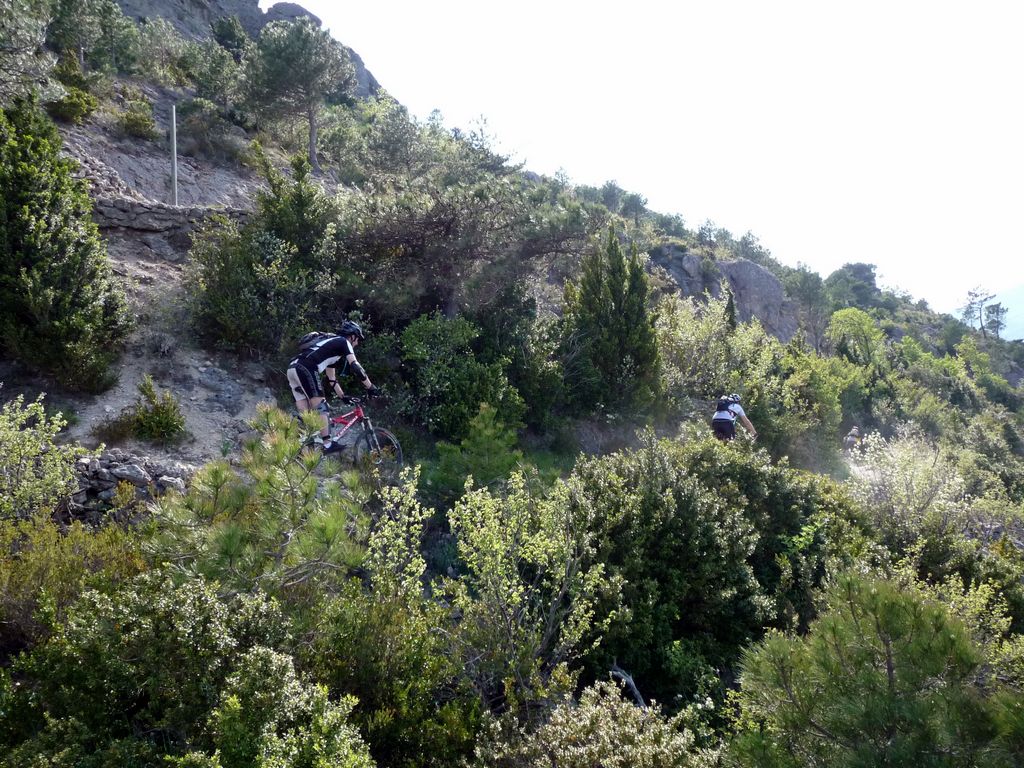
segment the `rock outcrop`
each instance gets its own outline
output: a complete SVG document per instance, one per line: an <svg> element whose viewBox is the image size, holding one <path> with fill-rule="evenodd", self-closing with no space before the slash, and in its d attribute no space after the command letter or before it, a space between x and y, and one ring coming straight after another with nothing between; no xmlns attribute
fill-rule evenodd
<svg viewBox="0 0 1024 768"><path fill-rule="evenodd" d="M319 27L322 20L298 4L289 2L276 3L265 12L261 11L257 0L117 0L125 15L137 21L156 17L168 19L182 35L192 39L204 39L210 37L210 24L222 17L237 16L243 27L250 36L256 37L264 26L273 21L284 20L291 21L303 17L311 18ZM357 85L355 97L366 99L377 94L381 88L380 84L366 68L362 58L354 51L346 46L355 69Z"/></svg>
<svg viewBox="0 0 1024 768"><path fill-rule="evenodd" d="M193 39L202 39L210 36L210 24L219 18L233 15L238 17L242 25L250 35L257 35L266 22L265 15L259 8L258 0L118 0L118 4L126 16L139 21L155 17L166 18L184 35Z"/></svg>
<svg viewBox="0 0 1024 768"><path fill-rule="evenodd" d="M664 246L651 250L652 264L663 268L684 295L701 297L706 291L716 298L721 295L721 283L724 278L733 294L739 320L746 322L756 317L768 332L786 343L794 336L798 328L797 306L786 294L781 282L764 267L742 258L729 261L714 261L672 246Z"/></svg>
<svg viewBox="0 0 1024 768"><path fill-rule="evenodd" d="M286 21L293 22L303 18L310 18L318 27L322 24L321 20L315 15L298 4L289 2L278 2L266 11L264 19L264 23L270 23L276 21Z"/></svg>

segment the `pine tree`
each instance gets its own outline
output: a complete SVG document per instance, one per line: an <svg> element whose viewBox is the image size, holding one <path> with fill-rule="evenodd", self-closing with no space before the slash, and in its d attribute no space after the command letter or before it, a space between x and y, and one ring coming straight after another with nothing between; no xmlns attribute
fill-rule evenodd
<svg viewBox="0 0 1024 768"><path fill-rule="evenodd" d="M107 384L108 368L129 325L124 294L114 281L96 225L91 218L91 205L85 182L72 177L74 162L59 157L60 140L55 128L34 102L18 101L12 109L0 112L0 349L34 367L59 375L68 387L95 390Z"/></svg>
<svg viewBox="0 0 1024 768"><path fill-rule="evenodd" d="M964 305L960 308L961 316L966 324L981 331L982 335L986 337L985 316L986 303L995 296L994 294L979 286L970 290Z"/></svg>
<svg viewBox="0 0 1024 768"><path fill-rule="evenodd" d="M308 153L310 164L314 170L319 170L317 155L317 113L328 94L349 91L354 83L354 70L346 50L324 30L318 29L310 19L303 18L295 22L271 22L262 31L252 55L247 58L246 73L250 104L263 114L271 117L303 115L308 121Z"/></svg>
<svg viewBox="0 0 1024 768"><path fill-rule="evenodd" d="M643 402L652 399L657 391L659 355L654 327L655 319L653 313L648 309L649 289L647 277L637 249L634 243L631 248L627 286L621 311L618 313L623 325L622 332L624 353L632 363L631 369L621 372L627 376L632 376L634 381L634 401Z"/></svg>
<svg viewBox="0 0 1024 768"><path fill-rule="evenodd" d="M596 251L584 258L579 284L567 286L566 296L567 332L564 342L576 342L578 348L573 360L566 362L566 370L575 394L586 404L636 403L648 400L655 392L658 356L652 317L647 307L649 288L639 255L634 246L628 265L613 228L604 249Z"/></svg>
<svg viewBox="0 0 1024 768"><path fill-rule="evenodd" d="M731 289L725 286L725 292L727 296L726 312L726 316L729 328L733 331L737 328L738 324L736 307L734 295Z"/></svg>
<svg viewBox="0 0 1024 768"><path fill-rule="evenodd" d="M47 30L48 43L59 52L72 52L77 59L83 71L86 67L86 54L102 37L101 19L106 3L102 0L54 0L52 7L52 19Z"/></svg>
<svg viewBox="0 0 1024 768"><path fill-rule="evenodd" d="M996 338L1000 338L1000 334L1006 325L1006 318L1008 311L1001 303L990 304L984 307L984 323L983 327Z"/></svg>
<svg viewBox="0 0 1024 768"><path fill-rule="evenodd" d="M511 471L522 460L522 452L516 448L517 440L515 429L501 420L496 409L487 403L481 403L479 413L470 421L468 435L457 445L441 441L437 446L439 458L437 471L433 479L439 492L446 495L446 500L455 500L461 495L467 476L472 476L475 488L491 487L507 479Z"/></svg>
<svg viewBox="0 0 1024 768"><path fill-rule="evenodd" d="M894 766L898 765L967 766L1019 764L1001 754L986 691L976 684L983 657L964 626L942 605L915 589L843 574L826 595L827 608L803 638L772 634L745 654L739 695L742 729L732 745L733 756L740 766Z"/></svg>

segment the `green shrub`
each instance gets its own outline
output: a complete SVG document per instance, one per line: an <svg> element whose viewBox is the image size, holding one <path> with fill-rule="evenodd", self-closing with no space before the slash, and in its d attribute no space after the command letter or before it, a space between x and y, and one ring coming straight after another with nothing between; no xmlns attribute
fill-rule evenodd
<svg viewBox="0 0 1024 768"><path fill-rule="evenodd" d="M481 331L474 348L482 363L501 361L511 383L521 395L526 406L525 419L529 426L542 430L551 429L557 422L560 410L564 405L564 381L562 364L558 357L559 331L558 322L548 319L542 320L537 317L537 306L526 285L520 281L510 281L492 300L474 310L468 317Z"/></svg>
<svg viewBox="0 0 1024 768"><path fill-rule="evenodd" d="M741 649L770 626L805 625L815 613L811 597L833 560L849 561L864 544L850 522L855 510L831 482L807 477L783 465L773 465L766 453L708 439L680 444L646 437L642 448L579 462L568 482L574 490L571 503L593 516L596 556L611 578L622 580L624 609L588 659L595 676L603 676L616 663L633 675L642 693L674 707L698 695L721 694L720 679L736 663Z"/></svg>
<svg viewBox="0 0 1024 768"><path fill-rule="evenodd" d="M982 657L960 622L950 617L944 607L911 588L900 588L883 581L845 577L828 592L827 609L804 638L773 635L744 655L740 695L740 733L731 750L739 764L753 766L831 765L839 768L867 765L906 765L925 760L937 766L1016 764L998 740L993 709L985 702L990 694L974 684Z"/></svg>
<svg viewBox="0 0 1024 768"><path fill-rule="evenodd" d="M56 633L15 663L19 682L12 706L0 713L0 733L15 734L5 746L7 764L17 766L62 761L78 765L166 764L165 759L185 758L184 764L208 764L217 752L220 766L278 765L299 767L316 764L317 754L332 765L371 766L365 747L345 720L352 702L331 703L323 689L308 685L297 679L290 658L276 650L285 642L283 620L274 605L258 594L219 599L212 586L196 578L179 584L156 572L139 576L110 594L87 591L68 609L66 621Z"/></svg>
<svg viewBox="0 0 1024 768"><path fill-rule="evenodd" d="M689 397L709 399L729 391L733 382L729 372L734 369L727 340L730 333L726 310L726 302L711 300L701 308L694 299L669 296L659 302L656 329L662 365L662 383L668 399L679 400Z"/></svg>
<svg viewBox="0 0 1024 768"><path fill-rule="evenodd" d="M98 230L91 217L92 207L85 181L73 178L74 162L59 156L60 140L56 129L32 102L20 102L0 115L0 345L5 353L35 367L59 376L68 388L99 390L111 384L109 369L130 326L124 293L114 280Z"/></svg>
<svg viewBox="0 0 1024 768"><path fill-rule="evenodd" d="M88 453L78 445L57 444L56 438L65 425L62 414L47 415L43 402L44 396L40 395L34 402L26 406L21 395L0 406L0 521L21 517L28 518L38 512L51 513L60 501L70 496L77 488L73 462Z"/></svg>
<svg viewBox="0 0 1024 768"><path fill-rule="evenodd" d="M961 537L967 528L970 505L966 497L964 480L956 468L955 457L910 428L888 441L876 433L868 435L863 442L863 454L856 471L848 482L853 495L860 501L880 541L893 553L904 554L921 539L943 539L952 536Z"/></svg>
<svg viewBox="0 0 1024 768"><path fill-rule="evenodd" d="M65 92L64 96L58 100L46 104L47 111L54 119L73 124L80 124L98 108L98 100L89 93L90 85L89 79L83 75L77 56L65 55L53 70L54 77L64 86Z"/></svg>
<svg viewBox="0 0 1024 768"><path fill-rule="evenodd" d="M612 683L600 683L582 690L579 701L566 701L554 709L547 721L534 731L526 731L499 719L491 721L476 750L476 764L482 768L548 768L554 764L562 768L592 768L596 766L629 766L633 768L685 768L716 764L712 755L703 760L697 750L693 733L688 730L683 716L665 717L657 705L642 709L624 698L622 692Z"/></svg>
<svg viewBox="0 0 1024 768"><path fill-rule="evenodd" d="M112 524L94 529L75 522L62 529L44 512L25 520L0 522L0 666L17 651L31 647L47 636L52 624L63 621L68 607L85 587L108 588L140 572L143 566L138 540L132 533Z"/></svg>
<svg viewBox="0 0 1024 768"><path fill-rule="evenodd" d="M80 124L98 108L98 100L90 94L78 88L67 87L65 96L57 101L48 103L46 107L47 111L54 119L76 125Z"/></svg>
<svg viewBox="0 0 1024 768"><path fill-rule="evenodd" d="M258 212L244 227L215 218L193 241L189 279L194 317L201 332L213 341L239 351L257 354L285 352L292 355L294 339L318 323L334 325L340 320L330 300L339 277L330 275L327 265L331 262L333 203L309 176L309 163L300 157L293 162L294 177L288 180L270 166L264 154L257 147L256 156L271 189L258 197ZM321 306L333 308L317 311Z"/></svg>
<svg viewBox="0 0 1024 768"><path fill-rule="evenodd" d="M408 379L412 393L411 416L421 421L431 432L451 438L463 438L466 434L471 420L479 412L480 404L486 402L494 405L505 424L518 424L522 419L524 405L518 393L508 382L499 363L482 364L474 354L470 345L480 331L465 318L447 319L436 313L417 318L402 333L402 357L409 369Z"/></svg>
<svg viewBox="0 0 1024 768"><path fill-rule="evenodd" d="M576 685L578 660L592 645L606 619L596 612L601 595L616 605L618 582L607 577L603 564L596 562L598 519L592 506L574 503L581 491L575 484L558 483L546 495L529 488L523 474L514 474L503 494L476 489L464 495L449 513L449 522L464 570L458 579L444 579L441 587L446 601L460 618L451 653L486 710L508 710L519 723L530 723Z"/></svg>
<svg viewBox="0 0 1024 768"><path fill-rule="evenodd" d="M191 307L197 328L209 339L236 351L253 354L275 352L293 345L294 339L311 326L320 275L295 267L295 248L255 225L241 228L225 219L213 218L194 240L190 255L191 263L188 274Z"/></svg>
<svg viewBox="0 0 1024 768"><path fill-rule="evenodd" d="M158 395L152 378L147 373L138 385L138 390L142 398L136 407L135 416L134 433L142 439L162 443L176 442L186 436L185 420L177 400L168 389Z"/></svg>
<svg viewBox="0 0 1024 768"><path fill-rule="evenodd" d="M151 376L147 373L137 386L140 397L135 404L124 409L120 415L99 425L94 431L97 436L108 442L117 442L132 437L151 442L166 445L177 443L187 436L186 423L178 401L168 389L159 394Z"/></svg>
<svg viewBox="0 0 1024 768"><path fill-rule="evenodd" d="M383 490L383 509L369 543L364 580L353 579L310 614L316 624L308 631L312 641L302 650L306 668L332 691L344 691L359 698L352 714L379 765L442 768L458 764L470 752L479 719L479 705L466 687L459 684L460 669L449 652L450 615L446 607L423 590L426 567L420 551L424 524L432 512L415 501L415 476L405 485Z"/></svg>
<svg viewBox="0 0 1024 768"><path fill-rule="evenodd" d="M265 156L260 159L262 173L270 190L259 195L257 203L259 213L257 225L294 249L294 268L299 269L319 269L332 258L329 249L333 248L332 226L337 218L336 204L325 192L321 185L311 176L312 169L307 158L298 155L291 160L291 177L287 178L274 168ZM326 283L321 289L327 289Z"/></svg>
<svg viewBox="0 0 1024 768"><path fill-rule="evenodd" d="M467 478L472 476L474 487L492 488L506 481L510 472L522 459L522 452L515 448L517 441L515 431L501 420L496 410L488 404L481 403L479 411L470 422L467 435L458 445L442 441L437 444L439 457L435 471L426 476L426 483L430 493L437 496L443 503L449 503L461 495Z"/></svg>
<svg viewBox="0 0 1024 768"><path fill-rule="evenodd" d="M203 574L235 589L249 590L258 586L274 595L288 593L295 602L318 596L326 586L344 582L363 559L367 518L360 499L364 496L352 475L325 480L318 471L322 458L318 450L307 447L306 439L320 427L314 412L302 423L269 406L261 406L253 426L262 433L262 439L246 444L238 468L224 461L209 463L198 472L185 495L169 494L160 498L153 509L155 534L149 546L157 560L173 562L175 567L188 574Z"/></svg>
<svg viewBox="0 0 1024 768"><path fill-rule="evenodd" d="M153 107L151 101L145 97L128 100L117 118L117 124L122 133L128 136L150 140L156 140L159 136L153 116Z"/></svg>
<svg viewBox="0 0 1024 768"><path fill-rule="evenodd" d="M323 687L307 685L298 678L290 657L265 647L255 647L242 656L235 671L226 681L219 705L212 715L215 754L222 768L248 768L255 765L278 766L282 768L302 768L322 765L352 768L373 768L373 761L354 727L347 722L356 700L349 696L333 702Z"/></svg>
<svg viewBox="0 0 1024 768"><path fill-rule="evenodd" d="M213 102L203 98L196 98L185 101L178 110L179 126L179 148L182 153L220 158L234 159L243 149L242 142L230 134L231 124L221 116L220 110Z"/></svg>

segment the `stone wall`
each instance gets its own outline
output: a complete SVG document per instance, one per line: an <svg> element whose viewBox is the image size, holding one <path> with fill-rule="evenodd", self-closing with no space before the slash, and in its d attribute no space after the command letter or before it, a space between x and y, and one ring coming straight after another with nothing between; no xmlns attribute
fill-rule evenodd
<svg viewBox="0 0 1024 768"><path fill-rule="evenodd" d="M172 262L182 261L191 245L191 234L212 216L219 215L237 221L244 221L252 212L233 208L217 208L193 206L174 206L152 201L119 197L115 198L98 198L94 200L93 217L104 236L140 241L159 258Z"/></svg>
<svg viewBox="0 0 1024 768"><path fill-rule="evenodd" d="M84 457L78 460L75 466L79 489L73 494L69 512L78 519L88 518L109 509L114 498L119 484L125 483L133 489L137 501L150 501L168 492L185 493L189 482L197 469L195 465L174 461L156 461L144 456L132 454L115 447L97 457Z"/></svg>

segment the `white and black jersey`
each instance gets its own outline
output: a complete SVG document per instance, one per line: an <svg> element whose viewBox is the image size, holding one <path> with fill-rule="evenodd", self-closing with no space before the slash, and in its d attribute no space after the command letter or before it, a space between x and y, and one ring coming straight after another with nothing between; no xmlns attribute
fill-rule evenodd
<svg viewBox="0 0 1024 768"><path fill-rule="evenodd" d="M322 374L328 368L335 368L340 376L346 371L348 364L348 355L354 355L354 349L347 338L339 336L333 336L318 342L291 361L290 366L300 366L315 374Z"/></svg>

